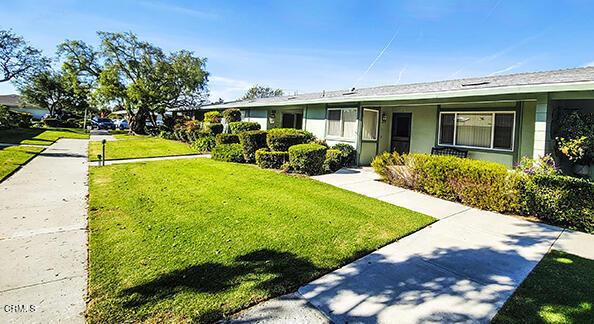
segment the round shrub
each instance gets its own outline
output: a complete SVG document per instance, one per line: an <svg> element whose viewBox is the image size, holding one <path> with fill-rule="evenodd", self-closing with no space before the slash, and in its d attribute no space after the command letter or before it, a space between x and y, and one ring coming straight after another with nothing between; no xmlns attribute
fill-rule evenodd
<svg viewBox="0 0 594 324"><path fill-rule="evenodd" d="M256 163L259 167L263 168L280 169L285 162L288 161L288 152L270 151L266 148L262 148L257 150L255 155L256 159Z"/></svg>
<svg viewBox="0 0 594 324"><path fill-rule="evenodd" d="M242 146L244 158L246 162L251 163L255 163L255 153L258 149L266 147L266 131L256 130L246 131L239 134L240 143Z"/></svg>
<svg viewBox="0 0 594 324"><path fill-rule="evenodd" d="M267 143L269 147L272 151L288 151L289 147L300 144L305 144L311 142L313 135L309 132L302 130L295 129L291 128L275 128L268 131L267 139Z"/></svg>
<svg viewBox="0 0 594 324"><path fill-rule="evenodd" d="M218 161L242 163L244 162L242 146L239 144L220 144L213 148L211 152L211 158Z"/></svg>
<svg viewBox="0 0 594 324"><path fill-rule="evenodd" d="M217 134L215 140L217 145L224 144L239 144L239 136L236 134Z"/></svg>
<svg viewBox="0 0 594 324"><path fill-rule="evenodd" d="M207 136L203 136L196 139L191 145L193 148L200 152L210 152L215 146L216 145L214 136L209 135Z"/></svg>
<svg viewBox="0 0 594 324"><path fill-rule="evenodd" d="M231 108L223 111L223 118L224 116L226 122L228 123L233 122L237 122L241 121L241 112L239 109Z"/></svg>
<svg viewBox="0 0 594 324"><path fill-rule="evenodd" d="M211 135L215 136L222 133L224 128L223 124L219 123L205 123L204 125L204 129L209 132L210 132Z"/></svg>
<svg viewBox="0 0 594 324"><path fill-rule="evenodd" d="M229 127L231 131L231 133L236 134L243 133L241 132L256 130L260 130L261 126L259 123L255 122L229 122Z"/></svg>
<svg viewBox="0 0 594 324"><path fill-rule="evenodd" d="M338 150L334 149L330 149L326 151L326 158L324 162L324 168L325 170L330 172L334 172L338 170L343 166L342 163L342 152Z"/></svg>
<svg viewBox="0 0 594 324"><path fill-rule="evenodd" d="M311 175L322 174L324 169L324 164L327 148L318 144L298 144L290 147L288 151L289 153L289 162L292 169L297 172Z"/></svg>
<svg viewBox="0 0 594 324"><path fill-rule="evenodd" d="M222 118L222 116L220 112L218 111L209 111L204 114L204 120L202 120L206 123L220 123Z"/></svg>
<svg viewBox="0 0 594 324"><path fill-rule="evenodd" d="M341 165L344 166L351 166L356 164L356 151L354 147L348 144L339 143L332 146L332 149L341 151Z"/></svg>

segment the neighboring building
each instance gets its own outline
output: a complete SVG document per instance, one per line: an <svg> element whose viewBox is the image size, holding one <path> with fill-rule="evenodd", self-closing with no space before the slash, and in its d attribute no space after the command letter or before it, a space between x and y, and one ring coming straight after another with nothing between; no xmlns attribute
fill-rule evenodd
<svg viewBox="0 0 594 324"><path fill-rule="evenodd" d="M42 118L48 111L42 108L30 105L21 105L20 100L20 96L15 94L9 95L0 95L0 105L5 105L11 110L17 112L22 112L31 113L33 118L38 120Z"/></svg>
<svg viewBox="0 0 594 324"><path fill-rule="evenodd" d="M433 147L451 146L467 150L470 158L495 161L511 167L523 156L538 157L552 151L552 137L551 130L560 111L565 110L585 110L594 112L594 67L586 67L553 71L515 74L413 84L384 86L344 91L328 91L290 96L274 97L205 106L201 109L241 108L244 120L260 122L263 129L278 127L295 127L307 130L330 143L349 143L357 149L359 165L368 165L377 153L388 151L430 153Z"/></svg>

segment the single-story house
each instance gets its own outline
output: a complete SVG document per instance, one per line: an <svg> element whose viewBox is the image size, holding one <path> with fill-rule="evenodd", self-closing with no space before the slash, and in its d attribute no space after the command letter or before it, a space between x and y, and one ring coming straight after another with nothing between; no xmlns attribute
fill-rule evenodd
<svg viewBox="0 0 594 324"><path fill-rule="evenodd" d="M430 153L433 147L453 147L466 150L469 158L494 161L512 167L522 156L537 157L552 152L553 136L550 130L561 110L585 110L594 112L594 67L585 67L552 71L514 74L422 83L383 86L342 91L330 91L212 104L201 109L213 109L240 108L244 121L254 121L260 123L263 130L278 127L292 127L308 130L331 145L337 143L347 143L357 148L359 165L368 165L376 154L387 151Z"/></svg>

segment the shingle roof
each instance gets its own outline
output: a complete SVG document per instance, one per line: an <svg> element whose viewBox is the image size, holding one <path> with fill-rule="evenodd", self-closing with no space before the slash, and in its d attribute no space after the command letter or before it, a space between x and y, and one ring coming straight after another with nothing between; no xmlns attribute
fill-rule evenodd
<svg viewBox="0 0 594 324"><path fill-rule="evenodd" d="M388 99L392 97L399 99L406 99L415 95L424 94L436 96L443 93L453 93L460 97L470 95L477 92L471 90L495 90L491 92L512 93L523 87L546 85L577 84L587 82L593 82L592 87L586 90L594 90L594 66L550 71L479 77L462 79L398 85L391 85L357 89L355 91L345 90L309 93L292 96L282 96L220 104L214 104L201 107L205 109L213 109L235 107L251 107L273 105L285 105L327 102L327 103L366 100L377 100Z"/></svg>

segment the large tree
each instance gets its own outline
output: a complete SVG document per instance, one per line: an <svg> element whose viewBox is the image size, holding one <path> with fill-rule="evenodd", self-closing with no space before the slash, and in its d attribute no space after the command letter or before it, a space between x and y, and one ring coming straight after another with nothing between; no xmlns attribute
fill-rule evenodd
<svg viewBox="0 0 594 324"><path fill-rule="evenodd" d="M283 94L283 90L281 89L274 89L256 84L249 89L248 89L246 93L241 99L242 100L249 100L259 98L264 98L278 96L282 96Z"/></svg>
<svg viewBox="0 0 594 324"><path fill-rule="evenodd" d="M64 78L64 76L60 73L48 70L30 76L18 84L18 88L24 102L38 106L47 109L51 117L60 116L64 110L77 110L84 109L86 104L86 100L77 96Z"/></svg>
<svg viewBox="0 0 594 324"><path fill-rule="evenodd" d="M22 37L15 34L10 30L0 30L0 82L5 82L13 80L21 79L25 77L39 72L45 69L49 66L50 60L42 55L40 51L30 46Z"/></svg>
<svg viewBox="0 0 594 324"><path fill-rule="evenodd" d="M154 119L156 113L164 114L165 109L203 104L207 97L207 88L208 74L205 70L206 59L194 56L192 52L184 51L165 53L162 49L147 42L141 41L134 33L119 33L97 32L102 44L98 50L80 41L66 41L58 47L58 54L65 59L64 70L73 77L92 88L95 101L108 106L122 108L127 111L131 130L135 133L144 133L145 121L149 118Z"/></svg>

